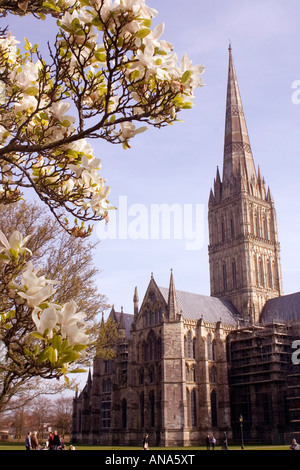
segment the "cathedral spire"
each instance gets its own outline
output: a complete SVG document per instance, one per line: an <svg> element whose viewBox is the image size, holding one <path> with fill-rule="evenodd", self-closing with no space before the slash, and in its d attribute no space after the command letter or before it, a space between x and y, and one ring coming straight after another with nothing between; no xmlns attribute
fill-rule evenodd
<svg viewBox="0 0 300 470"><path fill-rule="evenodd" d="M176 320L178 313L178 308L176 294L174 281L173 276L173 272L171 268L171 273L170 280L168 298L169 319L170 320Z"/></svg>
<svg viewBox="0 0 300 470"><path fill-rule="evenodd" d="M246 322L257 322L267 299L282 295L282 284L280 262L280 249L278 241L275 205L270 190L266 190L265 182L259 167L256 171L249 140L247 128L230 45L229 50L229 61L227 91L226 114L223 171L223 179L220 183L218 171L214 182L214 192L210 191L208 211L209 231L209 252L211 295L231 301L237 310Z"/></svg>
<svg viewBox="0 0 300 470"><path fill-rule="evenodd" d="M232 184L234 179L241 172L248 181L256 177L255 167L250 144L239 88L233 61L231 43L229 46L229 59L226 108L225 131L224 150L223 173L223 184Z"/></svg>

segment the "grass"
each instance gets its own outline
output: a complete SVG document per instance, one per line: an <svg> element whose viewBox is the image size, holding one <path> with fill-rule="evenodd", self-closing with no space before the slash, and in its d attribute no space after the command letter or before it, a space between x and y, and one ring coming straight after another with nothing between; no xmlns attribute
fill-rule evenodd
<svg viewBox="0 0 300 470"><path fill-rule="evenodd" d="M113 450L118 451L139 451L142 449L140 447L136 447L106 446L92 446L76 445L76 450L86 450L105 451L109 451ZM245 445L245 450L262 450L266 451L273 450L289 450L289 445ZM167 450L171 451L175 450L188 451L199 451L206 450L206 446L198 446L196 447L171 447L167 448L159 447L151 447L150 451L151 450L157 450L162 451ZM8 450L12 451L19 450L25 450L24 443L15 443L0 443L0 450ZM228 446L230 450L241 450L241 446L237 445ZM220 446L216 446L216 450L220 450Z"/></svg>

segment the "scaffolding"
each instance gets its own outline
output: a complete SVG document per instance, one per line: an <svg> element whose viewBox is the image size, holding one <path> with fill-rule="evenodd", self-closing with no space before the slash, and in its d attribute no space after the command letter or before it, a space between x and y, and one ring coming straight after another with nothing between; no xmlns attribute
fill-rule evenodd
<svg viewBox="0 0 300 470"><path fill-rule="evenodd" d="M233 436L238 440L240 433L240 416L243 415L243 429L245 437L248 441L279 443L283 441L285 433L289 427L289 410L287 396L287 376L291 361L291 350L292 338L290 326L286 324L274 322L268 325L253 325L236 330L230 334L228 339L229 355L229 381L231 397L231 409Z"/></svg>

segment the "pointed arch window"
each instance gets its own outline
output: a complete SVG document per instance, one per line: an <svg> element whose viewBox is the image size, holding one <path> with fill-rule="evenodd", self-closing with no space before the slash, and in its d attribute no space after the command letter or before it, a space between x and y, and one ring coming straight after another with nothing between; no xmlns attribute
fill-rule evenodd
<svg viewBox="0 0 300 470"><path fill-rule="evenodd" d="M192 352L192 356L194 360L196 357L196 338L193 339Z"/></svg>
<svg viewBox="0 0 300 470"><path fill-rule="evenodd" d="M217 374L215 366L214 368L213 366L210 370L210 383L212 384L216 384L217 382Z"/></svg>
<svg viewBox="0 0 300 470"><path fill-rule="evenodd" d="M187 407L187 425L190 426L191 424L191 413L190 415L191 402L190 391L187 387L186 391Z"/></svg>
<svg viewBox="0 0 300 470"><path fill-rule="evenodd" d="M186 391L187 401L187 423L189 427L196 427L197 425L197 404L196 391L195 387L191 392L187 387Z"/></svg>
<svg viewBox="0 0 300 470"><path fill-rule="evenodd" d="M207 356L208 360L212 360L212 342L211 335L210 333L207 337Z"/></svg>
<svg viewBox="0 0 300 470"><path fill-rule="evenodd" d="M196 395L196 391L194 388L191 393L191 426L195 427L196 425L197 427L197 406Z"/></svg>
<svg viewBox="0 0 300 470"><path fill-rule="evenodd" d="M111 399L110 395L108 395L103 398L101 402L101 414L102 428L109 428L111 424Z"/></svg>
<svg viewBox="0 0 300 470"><path fill-rule="evenodd" d="M212 360L215 361L216 361L217 357L216 342L216 340L213 340L212 345Z"/></svg>
<svg viewBox="0 0 300 470"><path fill-rule="evenodd" d="M187 357L190 358L192 357L193 345L192 340L192 336L191 331L188 331L187 338Z"/></svg>

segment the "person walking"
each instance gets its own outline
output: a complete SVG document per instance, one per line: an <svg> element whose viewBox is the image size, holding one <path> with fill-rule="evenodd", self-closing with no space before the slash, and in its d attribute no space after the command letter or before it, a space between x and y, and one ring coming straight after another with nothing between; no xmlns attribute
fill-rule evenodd
<svg viewBox="0 0 300 470"><path fill-rule="evenodd" d="M33 434L31 441L31 444L32 450L39 450L40 448L38 441L37 434L36 430Z"/></svg>
<svg viewBox="0 0 300 470"><path fill-rule="evenodd" d="M53 442L54 438L52 432L49 433L48 446L49 450L54 450Z"/></svg>
<svg viewBox="0 0 300 470"><path fill-rule="evenodd" d="M211 442L212 450L215 450L216 442L216 440L214 436L212 436Z"/></svg>
<svg viewBox="0 0 300 470"><path fill-rule="evenodd" d="M222 450L228 450L228 446L227 435L225 431L223 435Z"/></svg>
<svg viewBox="0 0 300 470"><path fill-rule="evenodd" d="M144 438L142 442L143 450L149 450L149 438L148 434L145 434Z"/></svg>
<svg viewBox="0 0 300 470"><path fill-rule="evenodd" d="M206 440L206 446L207 450L210 450L210 439L209 435L207 435Z"/></svg>
<svg viewBox="0 0 300 470"><path fill-rule="evenodd" d="M58 449L60 445L60 441L59 436L57 431L55 431L54 434L53 438L53 442L54 450L58 450Z"/></svg>
<svg viewBox="0 0 300 470"><path fill-rule="evenodd" d="M28 432L28 433L25 440L25 446L26 450L31 450L31 432Z"/></svg>

